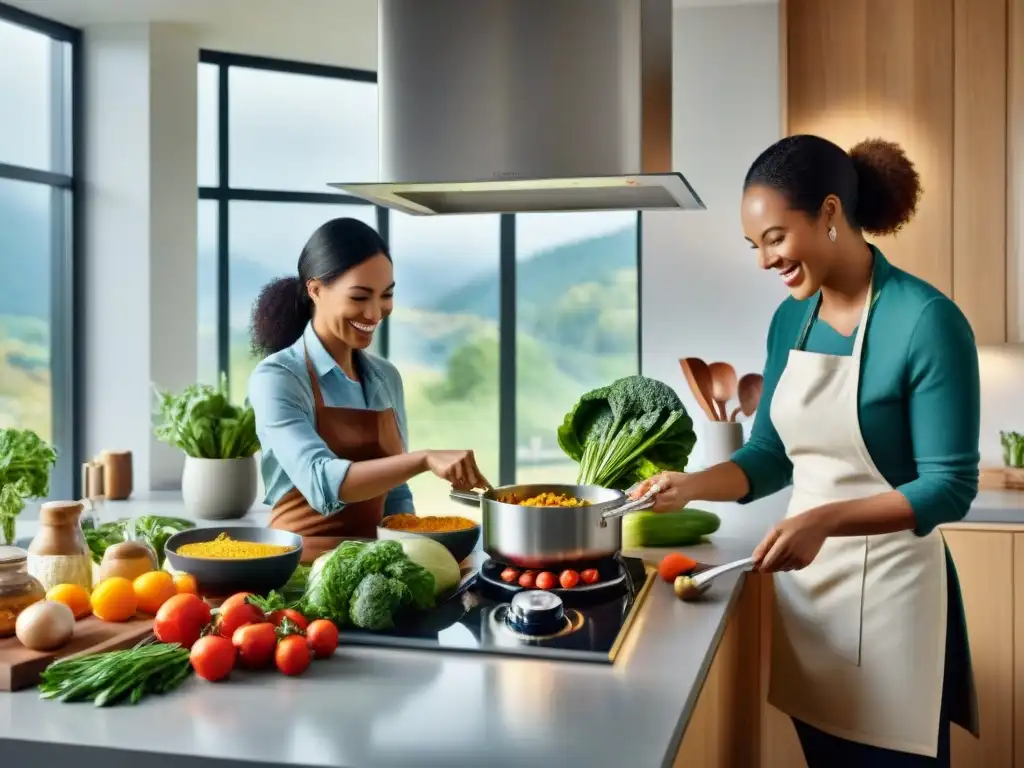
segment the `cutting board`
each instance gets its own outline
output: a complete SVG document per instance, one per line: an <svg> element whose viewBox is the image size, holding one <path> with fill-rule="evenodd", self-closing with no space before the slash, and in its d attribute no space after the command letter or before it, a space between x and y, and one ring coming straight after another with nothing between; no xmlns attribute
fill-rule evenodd
<svg viewBox="0 0 1024 768"><path fill-rule="evenodd" d="M74 635L67 645L54 651L43 652L27 649L14 637L0 639L0 691L14 691L37 685L43 670L56 660L76 655L124 649L133 646L152 633L153 619L138 617L126 622L104 622L91 615L76 622Z"/></svg>

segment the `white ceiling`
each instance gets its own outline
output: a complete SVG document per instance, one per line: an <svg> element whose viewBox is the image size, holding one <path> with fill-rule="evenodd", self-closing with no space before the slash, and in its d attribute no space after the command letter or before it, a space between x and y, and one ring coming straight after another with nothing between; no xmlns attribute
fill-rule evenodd
<svg viewBox="0 0 1024 768"><path fill-rule="evenodd" d="M149 21L158 21L208 25L220 25L239 20L256 18L272 22L276 19L288 20L292 25L296 16L306 16L313 24L328 21L341 22L354 13L361 17L376 10L376 0L5 0L10 4L31 12L75 26L103 23L133 23ZM773 2L775 0L673 0L675 7L721 6Z"/></svg>

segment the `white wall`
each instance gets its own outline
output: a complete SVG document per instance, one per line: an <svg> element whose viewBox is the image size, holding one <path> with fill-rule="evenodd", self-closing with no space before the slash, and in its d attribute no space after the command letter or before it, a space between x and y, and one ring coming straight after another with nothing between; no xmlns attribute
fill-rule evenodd
<svg viewBox="0 0 1024 768"><path fill-rule="evenodd" d="M701 212L644 214L643 224L642 314L643 334L642 364L644 373L676 387L697 424L698 438L705 419L689 392L678 365L678 358L692 356L733 363L739 374L763 370L766 332L773 311L786 293L778 280L756 268L755 256L744 241L738 216L744 174L757 154L782 136L778 4L752 5L676 8L674 18L674 167L689 180L708 208ZM693 461L701 464L700 439Z"/></svg>

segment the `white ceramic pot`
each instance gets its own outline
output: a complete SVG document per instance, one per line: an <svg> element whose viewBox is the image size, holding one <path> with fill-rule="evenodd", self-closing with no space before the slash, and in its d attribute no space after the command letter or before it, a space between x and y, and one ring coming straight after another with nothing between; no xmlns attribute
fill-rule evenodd
<svg viewBox="0 0 1024 768"><path fill-rule="evenodd" d="M743 446L744 440L743 424L738 422L725 422L717 421L705 423L699 444L702 449L702 456L703 468L707 468L730 460L733 453Z"/></svg>
<svg viewBox="0 0 1024 768"><path fill-rule="evenodd" d="M255 457L232 459L207 459L186 457L182 478L182 493L186 512L193 517L203 519L237 519L245 516L255 502L257 491L257 465Z"/></svg>

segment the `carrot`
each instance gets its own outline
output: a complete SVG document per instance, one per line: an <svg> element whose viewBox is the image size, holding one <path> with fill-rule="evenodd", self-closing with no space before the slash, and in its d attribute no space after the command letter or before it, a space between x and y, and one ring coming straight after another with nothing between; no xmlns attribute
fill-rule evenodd
<svg viewBox="0 0 1024 768"><path fill-rule="evenodd" d="M665 581L671 583L679 576L690 572L697 566L697 561L681 553L672 553L665 556L659 565L658 569L660 577Z"/></svg>

